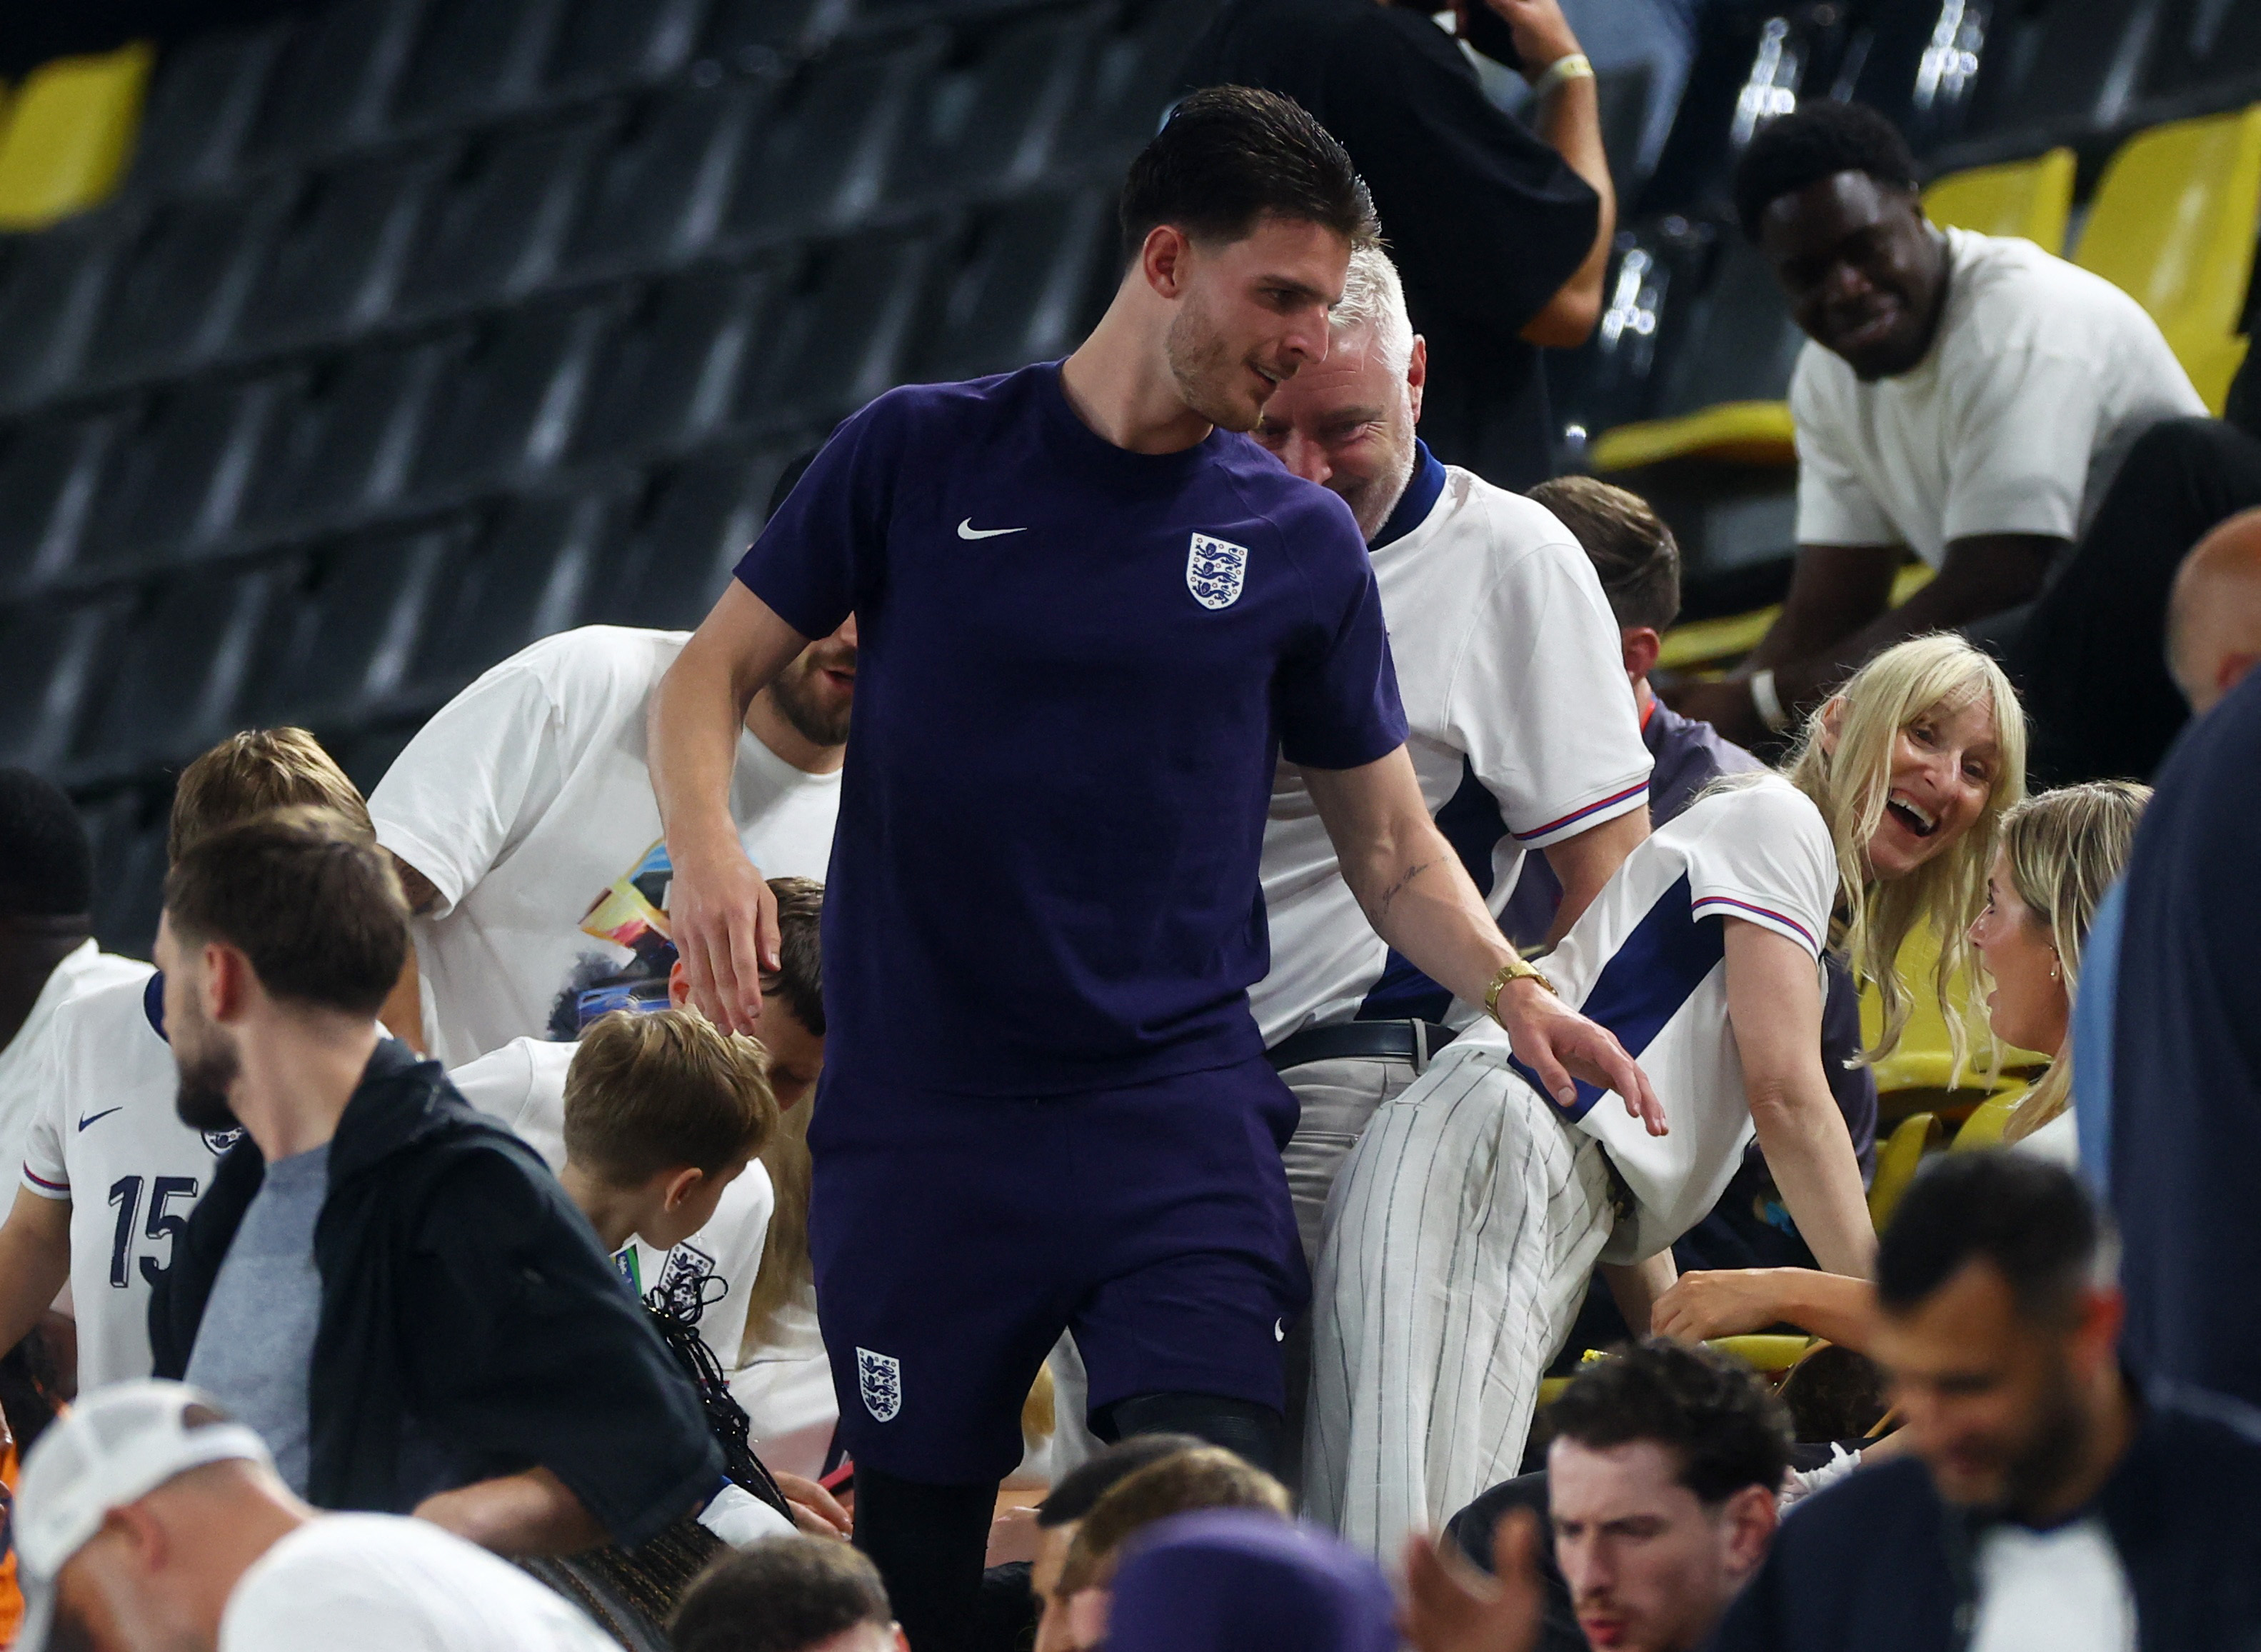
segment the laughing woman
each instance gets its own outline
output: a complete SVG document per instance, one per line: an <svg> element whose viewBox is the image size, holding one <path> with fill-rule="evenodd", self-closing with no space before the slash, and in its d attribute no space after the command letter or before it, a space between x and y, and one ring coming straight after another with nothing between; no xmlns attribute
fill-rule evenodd
<svg viewBox="0 0 2261 1652"><path fill-rule="evenodd" d="M1893 970L1901 943L1921 923L1941 940L1934 995L1968 953L1967 927L1981 908L1998 822L2021 795L2026 729L2013 691L1992 660L1956 636L1906 641L1877 657L1811 717L1784 772L1720 785L1636 849L1545 964L1562 998L1612 1030L1648 1074L1669 1121L1662 1135L1584 1086L1568 1108L1549 1102L1492 1024L1479 1021L1367 1128L1334 1191L1315 1289L1313 1380L1305 1455L1307 1511L1371 1553L1389 1555L1408 1531L1432 1526L1519 1466L1544 1366L1561 1346L1595 1263L1614 1264L1619 1300L1636 1326L1671 1275L1669 1246L1712 1207L1755 1134L1791 1214L1823 1268L1851 1276L1866 1274L1875 1248L1858 1165L1820 1061L1821 951L1837 947L1877 987L1886 1015L1876 1056L1890 1050L1908 1016L1912 992Z"/></svg>

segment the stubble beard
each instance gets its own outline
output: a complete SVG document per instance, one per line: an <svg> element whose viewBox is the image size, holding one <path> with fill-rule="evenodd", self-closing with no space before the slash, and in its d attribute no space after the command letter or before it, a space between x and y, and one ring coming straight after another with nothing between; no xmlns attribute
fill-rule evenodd
<svg viewBox="0 0 2261 1652"><path fill-rule="evenodd" d="M240 1071L240 1060L233 1047L219 1043L191 1053L176 1045L177 1079L176 1113L184 1124L200 1131L220 1131L240 1127L227 1095Z"/></svg>
<svg viewBox="0 0 2261 1652"><path fill-rule="evenodd" d="M799 659L772 684L772 698L780 715L801 737L820 747L839 746L847 741L852 713L852 700L835 705L819 696L810 686L816 672L826 667L812 653ZM851 669L855 662L855 652L849 650L846 663Z"/></svg>
<svg viewBox="0 0 2261 1652"><path fill-rule="evenodd" d="M1251 407L1228 393L1224 388L1241 365L1222 337L1206 325L1205 320L1189 303L1174 318L1166 338L1166 360L1181 398L1187 407L1209 423L1242 435L1254 429L1260 416L1260 406Z"/></svg>

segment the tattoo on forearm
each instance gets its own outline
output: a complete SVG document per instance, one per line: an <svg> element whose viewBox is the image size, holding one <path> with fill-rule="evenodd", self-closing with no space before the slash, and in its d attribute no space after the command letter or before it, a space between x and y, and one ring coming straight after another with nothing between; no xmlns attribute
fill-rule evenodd
<svg viewBox="0 0 2261 1652"><path fill-rule="evenodd" d="M1434 863L1420 862L1409 866L1397 880L1374 901L1368 913L1370 922L1378 926L1385 918L1395 899Z"/></svg>

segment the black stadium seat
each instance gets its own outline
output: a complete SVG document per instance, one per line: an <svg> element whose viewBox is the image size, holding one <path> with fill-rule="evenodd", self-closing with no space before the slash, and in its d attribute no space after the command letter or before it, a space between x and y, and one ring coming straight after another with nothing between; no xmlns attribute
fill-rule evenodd
<svg viewBox="0 0 2261 1652"><path fill-rule="evenodd" d="M470 345L468 335L456 333L407 344L367 347L318 366L302 394L277 415L254 477L243 515L248 526L270 529L348 524L391 503L403 493L420 435L440 389Z"/></svg>
<svg viewBox="0 0 2261 1652"><path fill-rule="evenodd" d="M425 217L423 232L399 290L404 311L444 312L528 294L549 277L578 205L587 169L605 137L607 119L600 115L508 130L473 146L440 190Z"/></svg>
<svg viewBox="0 0 2261 1652"><path fill-rule="evenodd" d="M752 142L768 90L762 83L734 78L707 90L667 89L645 97L599 162L564 256L575 273L666 267L702 251L714 237Z"/></svg>
<svg viewBox="0 0 2261 1652"><path fill-rule="evenodd" d="M221 184L234 176L265 96L269 78L284 45L288 25L277 25L254 31L226 30L188 40L163 55L152 86L137 145L130 183L137 193L161 194L185 188Z"/></svg>
<svg viewBox="0 0 2261 1652"><path fill-rule="evenodd" d="M2152 96L2170 96L2218 88L2248 97L2261 97L2261 9L2248 0L2166 0L2143 79L2143 91Z"/></svg>
<svg viewBox="0 0 2261 1652"><path fill-rule="evenodd" d="M234 330L236 316L253 287L265 245L288 205L288 186L271 182L233 196L182 201L158 216L125 255L122 267L110 284L103 317L85 356L85 377L101 382L137 381L197 366L219 350Z"/></svg>
<svg viewBox="0 0 2261 1652"><path fill-rule="evenodd" d="M294 30L269 80L269 95L254 131L250 149L257 157L281 162L318 158L349 145L374 140L389 130L390 107L417 32L423 8L420 0L341 0L308 12Z"/></svg>
<svg viewBox="0 0 2261 1652"><path fill-rule="evenodd" d="M739 412L746 422L761 428L808 421L814 415L845 413L896 382L914 323L933 244L922 239L877 234L833 244L815 253L800 288L783 305L768 347L744 381Z"/></svg>
<svg viewBox="0 0 2261 1652"><path fill-rule="evenodd" d="M468 523L451 521L413 531L357 538L311 557L302 575L276 601L243 714L247 721L262 725L305 717L310 708L349 710L394 693L406 679L433 593L450 566L460 563L466 546Z"/></svg>
<svg viewBox="0 0 2261 1652"><path fill-rule="evenodd" d="M426 146L341 163L310 178L291 217L282 227L237 328L240 340L254 349L327 340L358 332L387 319L424 207L450 156L449 150Z"/></svg>
<svg viewBox="0 0 2261 1652"><path fill-rule="evenodd" d="M535 480L566 453L607 330L615 316L608 301L510 312L490 325L449 377L444 399L427 420L411 485L420 496L444 496Z"/></svg>
<svg viewBox="0 0 2261 1652"><path fill-rule="evenodd" d="M706 0L573 0L545 73L551 88L572 90L606 88L654 80L671 74L688 61L699 41L707 8Z"/></svg>
<svg viewBox="0 0 2261 1652"><path fill-rule="evenodd" d="M111 668L100 689L98 709L81 741L81 756L119 765L199 748L231 727L279 570L262 569L225 577L193 571L167 577L146 591L120 641L109 650Z"/></svg>
<svg viewBox="0 0 2261 1652"><path fill-rule="evenodd" d="M414 654L413 684L430 690L453 689L489 664L540 637L580 623L621 514L620 495L610 492L523 497L495 516L468 557L449 560L447 600L434 614Z"/></svg>
<svg viewBox="0 0 2261 1652"><path fill-rule="evenodd" d="M0 243L0 408L27 406L68 385L79 369L122 247L119 223L99 213L34 235L18 235Z"/></svg>
<svg viewBox="0 0 2261 1652"><path fill-rule="evenodd" d="M828 60L775 104L757 154L743 171L729 221L732 230L759 236L841 226L858 218L880 198L895 132L913 88L938 62L944 40L939 34L925 34L890 51L861 53Z"/></svg>
<svg viewBox="0 0 2261 1652"><path fill-rule="evenodd" d="M1064 354L1073 346L1095 276L1114 268L1116 241L1113 193L1102 188L1070 196L1018 201L987 213L976 224L948 284L936 324L922 332L928 347L919 356L915 370L924 378L942 379L971 377Z"/></svg>
<svg viewBox="0 0 2261 1652"><path fill-rule="evenodd" d="M1967 131L1974 136L2024 133L2071 134L2092 126L2106 126L2119 119L2135 90L2154 36L2162 0L2028 0L1983 54Z"/></svg>
<svg viewBox="0 0 2261 1652"><path fill-rule="evenodd" d="M140 427L127 430L104 474L81 562L90 564L161 563L185 557L228 534L264 442L265 428L295 383L294 372L246 380L204 380L156 396Z"/></svg>
<svg viewBox="0 0 2261 1652"><path fill-rule="evenodd" d="M402 125L440 119L457 120L508 111L528 102L539 88L568 0L431 0L397 97L393 113Z"/></svg>
<svg viewBox="0 0 2261 1652"><path fill-rule="evenodd" d="M590 617L620 624L677 628L694 627L721 593L736 564L761 527L770 492L786 465L817 444L818 435L799 432L750 454L735 449L701 456L658 476L649 491L638 519L599 589L593 592Z"/></svg>
<svg viewBox="0 0 2261 1652"><path fill-rule="evenodd" d="M0 721L0 764L49 768L68 754L98 672L111 670L115 651L109 646L119 605L114 598L91 602L39 601L17 605L0 616L0 694L14 714Z"/></svg>
<svg viewBox="0 0 2261 1652"><path fill-rule="evenodd" d="M1088 7L1083 11L1039 15L997 31L966 61L925 77L897 137L898 154L887 180L890 197L902 200L981 191L1037 175L1048 158L1054 135L1078 90L1097 13Z"/></svg>
<svg viewBox="0 0 2261 1652"><path fill-rule="evenodd" d="M100 479L122 420L121 413L112 411L90 415L42 417L23 420L0 439L0 589L13 593L44 583L74 563L89 514L99 495Z"/></svg>
<svg viewBox="0 0 2261 1652"><path fill-rule="evenodd" d="M642 310L616 331L597 376L576 445L582 456L592 459L681 448L701 438L731 414L741 375L758 348L774 272L764 268L725 268L690 273L655 287Z"/></svg>

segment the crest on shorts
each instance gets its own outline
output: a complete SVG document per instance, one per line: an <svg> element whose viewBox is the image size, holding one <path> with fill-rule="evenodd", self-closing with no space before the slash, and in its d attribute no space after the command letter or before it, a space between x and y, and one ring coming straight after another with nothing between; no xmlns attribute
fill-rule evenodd
<svg viewBox="0 0 2261 1652"><path fill-rule="evenodd" d="M860 1395L868 1411L879 1423L893 1421L901 1410L901 1390L900 1363L895 1357L875 1353L859 1346L855 1349Z"/></svg>
<svg viewBox="0 0 2261 1652"><path fill-rule="evenodd" d="M1216 611L1231 606L1242 593L1248 555L1246 548L1195 532L1191 537L1186 578L1189 592L1203 607Z"/></svg>

